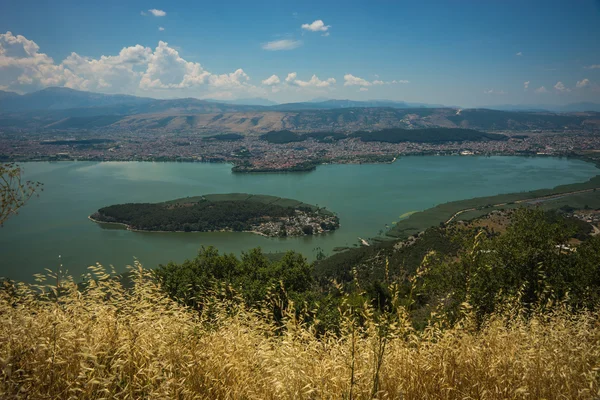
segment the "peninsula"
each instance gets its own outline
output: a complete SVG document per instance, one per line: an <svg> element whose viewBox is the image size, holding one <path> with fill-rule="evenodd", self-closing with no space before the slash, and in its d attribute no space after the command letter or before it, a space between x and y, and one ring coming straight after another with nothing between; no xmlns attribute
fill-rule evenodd
<svg viewBox="0 0 600 400"><path fill-rule="evenodd" d="M274 196L234 193L230 194L216 194L183 198L160 203L138 203L118 204L102 208L90 216L91 221L102 223L116 223L124 225L130 230L141 231L186 232L245 231L271 237L278 237L312 235L332 231L339 228L339 219L335 214L323 208L293 200Z"/></svg>

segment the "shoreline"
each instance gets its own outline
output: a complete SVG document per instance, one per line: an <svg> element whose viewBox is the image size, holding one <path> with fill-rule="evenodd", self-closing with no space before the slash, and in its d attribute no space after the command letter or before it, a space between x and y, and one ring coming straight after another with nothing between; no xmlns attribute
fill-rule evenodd
<svg viewBox="0 0 600 400"><path fill-rule="evenodd" d="M577 194L595 192L600 190L600 173L583 182L554 186L556 187L528 191L505 193L492 196L475 197L443 203L414 213L402 219L384 234L394 240L404 240L407 236L412 236L440 223L447 225L454 221L458 216L468 212L487 209L491 212L501 207L513 208L532 202L556 199ZM448 213L443 220L438 220L439 213ZM467 207L456 208L459 204ZM591 163L597 167L600 166L596 163ZM592 160L582 160L588 162Z"/></svg>
<svg viewBox="0 0 600 400"><path fill-rule="evenodd" d="M230 230L208 231L188 231L190 232L182 231L167 231L147 230L135 229L131 228L131 226L124 223L116 222L111 222L101 221L94 219L91 215L87 217L91 221L98 224L103 224L118 225L124 227L127 231L143 233L206 233L229 232L251 233L270 238L276 236L269 236L257 231L236 231Z"/></svg>
<svg viewBox="0 0 600 400"><path fill-rule="evenodd" d="M161 163L204 164L226 164L231 165L231 172L240 174L249 173L303 173L315 171L316 167L324 165L363 165L392 164L401 158L434 156L437 157L454 157L458 156L463 157L514 157L537 158L562 158L579 160L591 163L595 165L600 169L600 163L584 154L522 154L500 153L492 153L465 155L458 153L426 152L422 153L396 154L391 161L375 161L363 162L359 160L356 162L342 162L334 159L315 163L313 168L300 170L287 169L259 170L232 170L239 166L230 161L225 160L220 161L182 160L156 160L140 159L136 160L124 159L103 159L99 160L93 159L86 159L68 158L52 160L46 159L36 159L18 160L9 157L2 162L10 163L51 163L74 162L105 163L127 163L131 162L144 163Z"/></svg>
<svg viewBox="0 0 600 400"><path fill-rule="evenodd" d="M597 191L600 187L591 188L578 190L574 191L566 192L530 198L525 199L515 200L511 203L516 204L529 203L531 202L548 200L559 199L563 197L569 196L577 194L593 192ZM476 208L471 208L460 210L451 216L445 223L446 224L450 223L460 215L467 212L472 211L478 211L484 208L482 207L474 207ZM494 208L506 206L510 204L508 201L503 203L493 204L490 206L483 206L485 207Z"/></svg>
<svg viewBox="0 0 600 400"><path fill-rule="evenodd" d="M142 233L217 233L221 232L236 233L249 233L258 235L267 238L296 238L310 236L315 236L323 234L332 233L336 231L327 231L320 233L309 235L285 236L284 237L278 236L270 236L258 231L236 231L232 230L204 231L166 231L148 230L132 229L131 226L124 223L116 222L112 222L100 221L95 219L88 215L88 220L98 224L103 224L118 225L123 227L128 231Z"/></svg>

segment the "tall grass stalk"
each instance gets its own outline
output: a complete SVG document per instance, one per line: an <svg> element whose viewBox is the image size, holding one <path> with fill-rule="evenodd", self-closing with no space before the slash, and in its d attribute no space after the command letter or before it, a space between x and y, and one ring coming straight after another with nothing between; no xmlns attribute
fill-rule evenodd
<svg viewBox="0 0 600 400"><path fill-rule="evenodd" d="M367 321L359 326L349 315L339 333L319 335L290 310L277 324L236 301L215 301L200 312L188 309L164 295L149 271L135 264L132 288L125 288L100 266L92 266L87 284L77 286L70 277L60 279L60 290L42 279L35 285L6 285L0 292L0 398L121 399L315 399L319 398L484 399L592 399L600 397L600 315L596 312L573 313L560 305L523 317L501 313L495 314L476 330L467 317L449 328L434 322L422 331L414 330L408 321L406 308L398 307L396 315L387 319L366 308L363 313Z"/></svg>

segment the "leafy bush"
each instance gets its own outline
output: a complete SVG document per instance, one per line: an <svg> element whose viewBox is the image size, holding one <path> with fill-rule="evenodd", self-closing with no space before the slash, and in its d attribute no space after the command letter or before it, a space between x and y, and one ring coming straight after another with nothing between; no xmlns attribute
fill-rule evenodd
<svg viewBox="0 0 600 400"><path fill-rule="evenodd" d="M195 308L203 307L205 294L213 292L217 286L230 286L240 293L248 304L256 304L265 299L270 289L281 285L290 297L301 295L312 289L313 279L313 268L300 253L288 252L280 259L272 262L259 248L253 249L243 254L239 259L233 254L219 254L218 250L213 247L203 248L194 259L184 261L181 265L171 262L166 265L161 265L155 272L164 289L171 297Z"/></svg>

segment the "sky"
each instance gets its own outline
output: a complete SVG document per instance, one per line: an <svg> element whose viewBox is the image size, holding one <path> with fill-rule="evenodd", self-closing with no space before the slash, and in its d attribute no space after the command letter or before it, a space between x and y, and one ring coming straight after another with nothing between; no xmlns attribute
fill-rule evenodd
<svg viewBox="0 0 600 400"><path fill-rule="evenodd" d="M508 104L556 105L587 101L600 102L600 0L544 1L523 0L447 1L311 1L173 1L151 0L60 1L0 0L0 89L25 93L53 86L105 93L117 93L159 98L195 97L226 100L259 97L282 103L325 98L364 100L384 99L468 107Z"/></svg>

